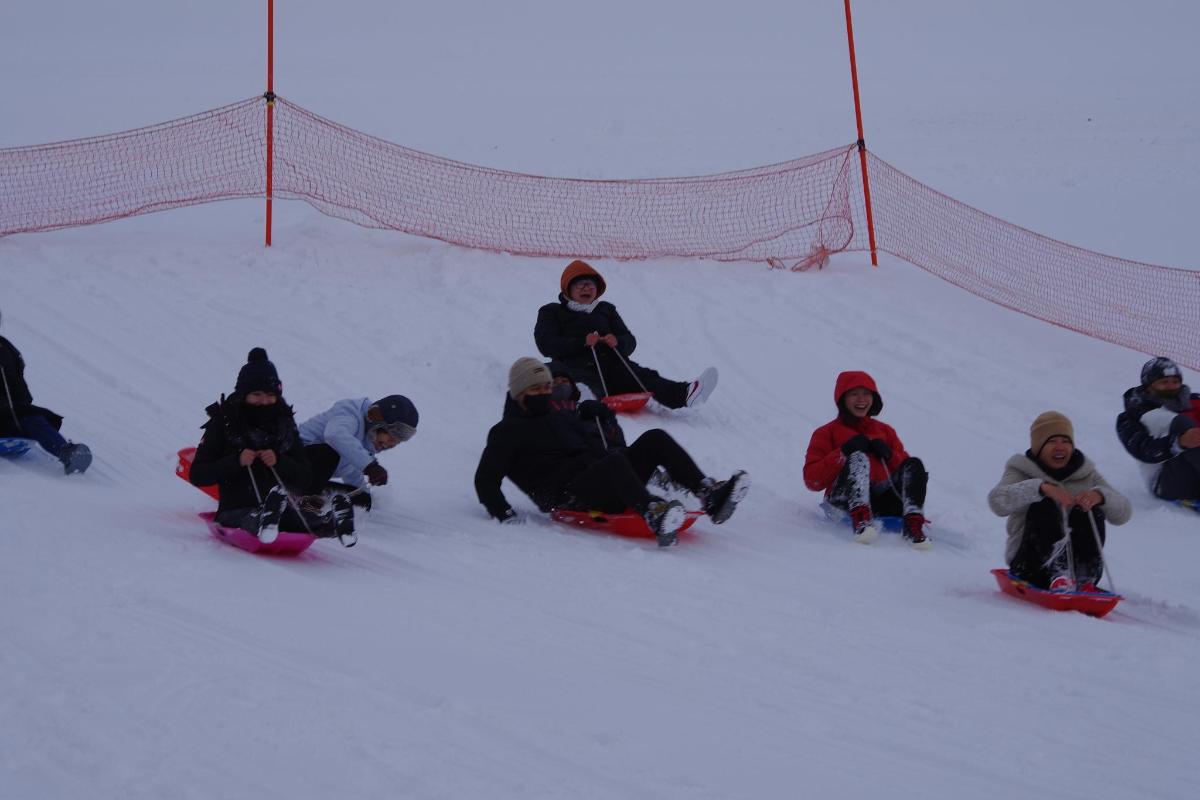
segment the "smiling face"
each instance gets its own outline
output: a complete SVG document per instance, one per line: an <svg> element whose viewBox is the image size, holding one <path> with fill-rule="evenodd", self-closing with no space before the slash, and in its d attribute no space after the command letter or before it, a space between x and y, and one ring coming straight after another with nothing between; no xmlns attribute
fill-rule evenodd
<svg viewBox="0 0 1200 800"><path fill-rule="evenodd" d="M1068 463L1074 453L1074 447L1070 438L1060 435L1050 437L1045 443L1037 457L1044 464L1054 469L1060 469Z"/></svg>
<svg viewBox="0 0 1200 800"><path fill-rule="evenodd" d="M864 387L855 387L846 392L843 396L843 405L849 413L858 418L865 418L868 414L874 401L874 395L872 391Z"/></svg>
<svg viewBox="0 0 1200 800"><path fill-rule="evenodd" d="M569 293L568 298L573 301L584 305L591 304L598 296L598 289L596 281L591 278L580 278L572 282L569 287Z"/></svg>

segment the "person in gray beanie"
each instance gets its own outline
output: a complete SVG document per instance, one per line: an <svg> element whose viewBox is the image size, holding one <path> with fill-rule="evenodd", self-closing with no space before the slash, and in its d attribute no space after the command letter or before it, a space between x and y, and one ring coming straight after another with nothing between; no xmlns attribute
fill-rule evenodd
<svg viewBox="0 0 1200 800"><path fill-rule="evenodd" d="M508 502L501 489L502 480L507 477L545 512L560 508L618 513L631 509L643 516L661 546L673 545L686 516L682 503L654 497L645 486L658 467L663 467L672 480L698 497L714 523L725 523L750 487L747 474L740 470L723 482L705 477L688 454L669 434L659 428L646 432L625 449L608 452L583 420L575 413L552 412L553 375L548 367L537 358L520 358L510 367L503 419L492 427L474 477L478 498L492 517L505 524L519 523L524 519Z"/></svg>
<svg viewBox="0 0 1200 800"><path fill-rule="evenodd" d="M25 362L19 350L6 338L0 335L0 437L15 437L33 439L45 450L61 462L66 474L85 472L93 459L88 445L69 441L60 434L63 418L51 410L33 404L33 399L25 378Z"/></svg>
<svg viewBox="0 0 1200 800"><path fill-rule="evenodd" d="M1128 453L1140 462L1143 475L1151 492L1164 500L1200 501L1200 395L1195 394L1184 384L1181 370L1171 359L1158 356L1146 362L1141 370L1140 385L1128 389L1123 395L1124 409L1116 419L1117 434Z"/></svg>

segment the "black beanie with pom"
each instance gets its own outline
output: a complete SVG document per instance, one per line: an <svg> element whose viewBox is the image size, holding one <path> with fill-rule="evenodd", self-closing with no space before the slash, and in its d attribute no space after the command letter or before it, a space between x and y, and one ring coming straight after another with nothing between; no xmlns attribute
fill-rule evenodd
<svg viewBox="0 0 1200 800"><path fill-rule="evenodd" d="M249 352L246 363L239 372L235 387L235 392L243 396L252 392L269 392L277 395L281 394L282 387L275 367L269 359L266 350L260 347L255 347Z"/></svg>

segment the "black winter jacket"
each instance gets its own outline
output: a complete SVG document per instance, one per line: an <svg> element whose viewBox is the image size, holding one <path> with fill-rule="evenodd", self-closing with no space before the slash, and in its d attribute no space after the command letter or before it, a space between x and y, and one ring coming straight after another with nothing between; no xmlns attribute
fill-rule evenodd
<svg viewBox="0 0 1200 800"><path fill-rule="evenodd" d="M566 488L571 481L605 454L597 435L572 412L553 412L539 416L531 415L507 396L502 420L491 428L475 476L475 486L479 500L493 517L501 520L511 508L501 489L502 480L507 477L535 502L541 510L547 511L567 501Z"/></svg>
<svg viewBox="0 0 1200 800"><path fill-rule="evenodd" d="M1185 385L1177 398L1169 399L1160 398L1142 387L1133 387L1124 392L1124 411L1117 417L1116 424L1117 433L1126 450L1135 458L1144 463L1157 464L1168 460L1180 452L1175 446L1178 435L1189 427L1188 418L1200 423L1200 395L1190 393ZM1142 420L1148 413L1163 410L1169 415L1177 415L1164 425L1166 415L1153 426L1149 426Z"/></svg>
<svg viewBox="0 0 1200 800"><path fill-rule="evenodd" d="M194 458L189 477L190 482L197 486L219 485L220 489L219 512L231 509L250 508L259 506L259 496L264 494L277 484L272 470L257 459L251 466L254 483L250 480L250 472L238 462L242 449L274 450L278 458L275 468L287 489L293 492L302 491L311 481L311 468L295 422L293 410L280 398L273 408L276 412L265 430L251 425L244 418L245 405L240 395L234 394L209 406L206 410L210 418L203 427L204 433Z"/></svg>
<svg viewBox="0 0 1200 800"><path fill-rule="evenodd" d="M534 333L536 345L541 353L570 367L594 367L590 350L586 344L586 336L594 331L603 336L611 333L617 337L617 350L628 359L636 348L636 339L629 330L612 304L606 301L599 301L591 312L574 311L568 307L566 298L560 294L558 302L546 304L539 311ZM608 350L607 346L597 347L597 353L602 354Z"/></svg>
<svg viewBox="0 0 1200 800"><path fill-rule="evenodd" d="M32 397L24 376L25 363L18 349L6 337L0 336L0 435L20 435L21 431L16 421L23 417L37 415L45 417L56 429L61 427L62 417L49 410L33 404Z"/></svg>

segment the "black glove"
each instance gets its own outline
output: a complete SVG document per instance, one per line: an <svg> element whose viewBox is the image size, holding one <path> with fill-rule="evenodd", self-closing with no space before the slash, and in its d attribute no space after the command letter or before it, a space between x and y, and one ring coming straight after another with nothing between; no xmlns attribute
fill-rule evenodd
<svg viewBox="0 0 1200 800"><path fill-rule="evenodd" d="M515 525L524 524L526 515L511 508L507 509L497 518L500 524L509 525Z"/></svg>
<svg viewBox="0 0 1200 800"><path fill-rule="evenodd" d="M577 409L579 417L582 421L590 421L596 419L607 422L615 418L615 414L606 406L602 402L595 400L587 400L579 403Z"/></svg>
<svg viewBox="0 0 1200 800"><path fill-rule="evenodd" d="M885 462L890 460L893 452L886 442L881 439L872 439L870 442L870 450L880 459Z"/></svg>
<svg viewBox="0 0 1200 800"><path fill-rule="evenodd" d="M842 445L841 450L844 455L848 457L855 452L868 452L871 448L871 442L864 434L857 434Z"/></svg>
<svg viewBox="0 0 1200 800"><path fill-rule="evenodd" d="M363 473L367 478L369 483L373 486L379 486L386 485L388 478L388 473L377 461L373 461L363 469Z"/></svg>

